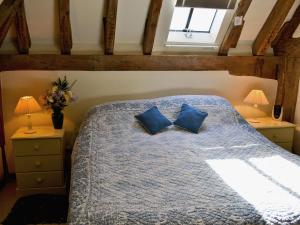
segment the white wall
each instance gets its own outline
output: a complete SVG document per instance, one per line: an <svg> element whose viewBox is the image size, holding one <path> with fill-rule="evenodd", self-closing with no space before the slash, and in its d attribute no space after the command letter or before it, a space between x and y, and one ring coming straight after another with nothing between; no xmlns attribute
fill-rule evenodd
<svg viewBox="0 0 300 225"><path fill-rule="evenodd" d="M126 72L56 72L34 71L28 71L26 72L6 72L0 73L2 82L4 114L6 137L8 162L10 171L14 171L12 151L10 137L17 128L22 125L26 125L26 118L23 116L18 116L14 115L14 110L19 98L24 95L32 95L37 98L44 93L49 86L51 82L59 76L67 75L68 81L78 80L73 90L78 96L80 100L65 109L65 127L68 132L68 142L71 144L75 134L85 112L93 105L114 100L146 98L182 94L213 94L223 96L227 98L245 115L250 115L263 116L266 112L270 115L270 107L265 107L260 110L254 111L252 107L243 105L242 100L252 88L260 88L264 90L273 105L276 90L277 82L274 80L261 79L252 77L241 77L231 76L226 72L182 72L178 71L174 72L134 72L130 71ZM32 115L34 125L38 125L51 124L49 111Z"/></svg>

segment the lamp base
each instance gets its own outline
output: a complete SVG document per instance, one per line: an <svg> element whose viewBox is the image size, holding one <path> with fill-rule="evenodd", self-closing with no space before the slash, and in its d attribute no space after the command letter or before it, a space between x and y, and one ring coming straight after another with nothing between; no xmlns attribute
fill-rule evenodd
<svg viewBox="0 0 300 225"><path fill-rule="evenodd" d="M31 134L36 133L36 131L32 129L30 130L28 130L24 131L24 134Z"/></svg>

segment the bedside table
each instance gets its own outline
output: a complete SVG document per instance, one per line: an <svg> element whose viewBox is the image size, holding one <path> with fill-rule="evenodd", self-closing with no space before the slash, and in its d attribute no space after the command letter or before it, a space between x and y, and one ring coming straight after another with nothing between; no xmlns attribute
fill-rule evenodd
<svg viewBox="0 0 300 225"><path fill-rule="evenodd" d="M51 127L45 126L41 126L39 127L34 127L37 133L29 134L25 134L24 131L28 128L22 127L16 131L11 138L15 157L15 168L17 183L17 194L22 195L42 193L65 193L64 157L64 129L57 130Z"/></svg>
<svg viewBox="0 0 300 225"><path fill-rule="evenodd" d="M254 119L258 121L257 123L251 122L251 119L246 119L248 123L252 126L258 131L270 140L278 145L291 152L292 152L292 148L293 142L294 132L296 125L288 122L282 121L278 121L274 120L270 117L264 117L262 118L256 118Z"/></svg>

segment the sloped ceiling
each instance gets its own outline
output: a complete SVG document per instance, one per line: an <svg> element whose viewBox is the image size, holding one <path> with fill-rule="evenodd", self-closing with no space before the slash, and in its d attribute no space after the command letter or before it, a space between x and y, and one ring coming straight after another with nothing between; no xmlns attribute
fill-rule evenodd
<svg viewBox="0 0 300 225"><path fill-rule="evenodd" d="M86 1L78 0L71 0L71 20L73 40L73 45L72 54L97 53L103 54L103 24L102 19L104 16L104 0L90 0ZM58 7L57 0L25 0L25 4L28 24L32 41L31 53L59 53L58 42ZM146 18L150 0L119 0L118 7L115 48L115 54L138 54L142 54L141 46ZM251 5L245 17L246 22L236 49L231 49L229 55L251 55L251 46L258 33L277 0L253 0ZM176 0L164 0L160 16L155 39L153 54L168 53L174 52L198 54L201 53L217 54L217 49L166 47L165 44L167 37L173 11L173 7ZM15 33L12 27L0 51L0 53L5 53L15 51L14 44ZM300 0L296 0L294 5L286 19L289 20L300 3ZM300 37L300 27L293 36Z"/></svg>

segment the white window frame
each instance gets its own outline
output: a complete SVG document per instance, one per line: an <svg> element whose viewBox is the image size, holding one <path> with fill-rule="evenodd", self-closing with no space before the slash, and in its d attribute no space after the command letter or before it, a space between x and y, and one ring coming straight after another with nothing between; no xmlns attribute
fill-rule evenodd
<svg viewBox="0 0 300 225"><path fill-rule="evenodd" d="M229 26L235 11L236 10L226 10L223 20L221 21L220 30L215 32L213 30L220 26L215 22L219 21L216 18L211 29L212 33L193 33L193 38L187 38L186 36L186 32L173 32L169 30L168 31L167 39L166 42L165 46L168 47L209 47L218 48L221 43L224 36ZM171 22L170 20L169 29L170 29ZM173 41L175 40L180 40L178 41Z"/></svg>

